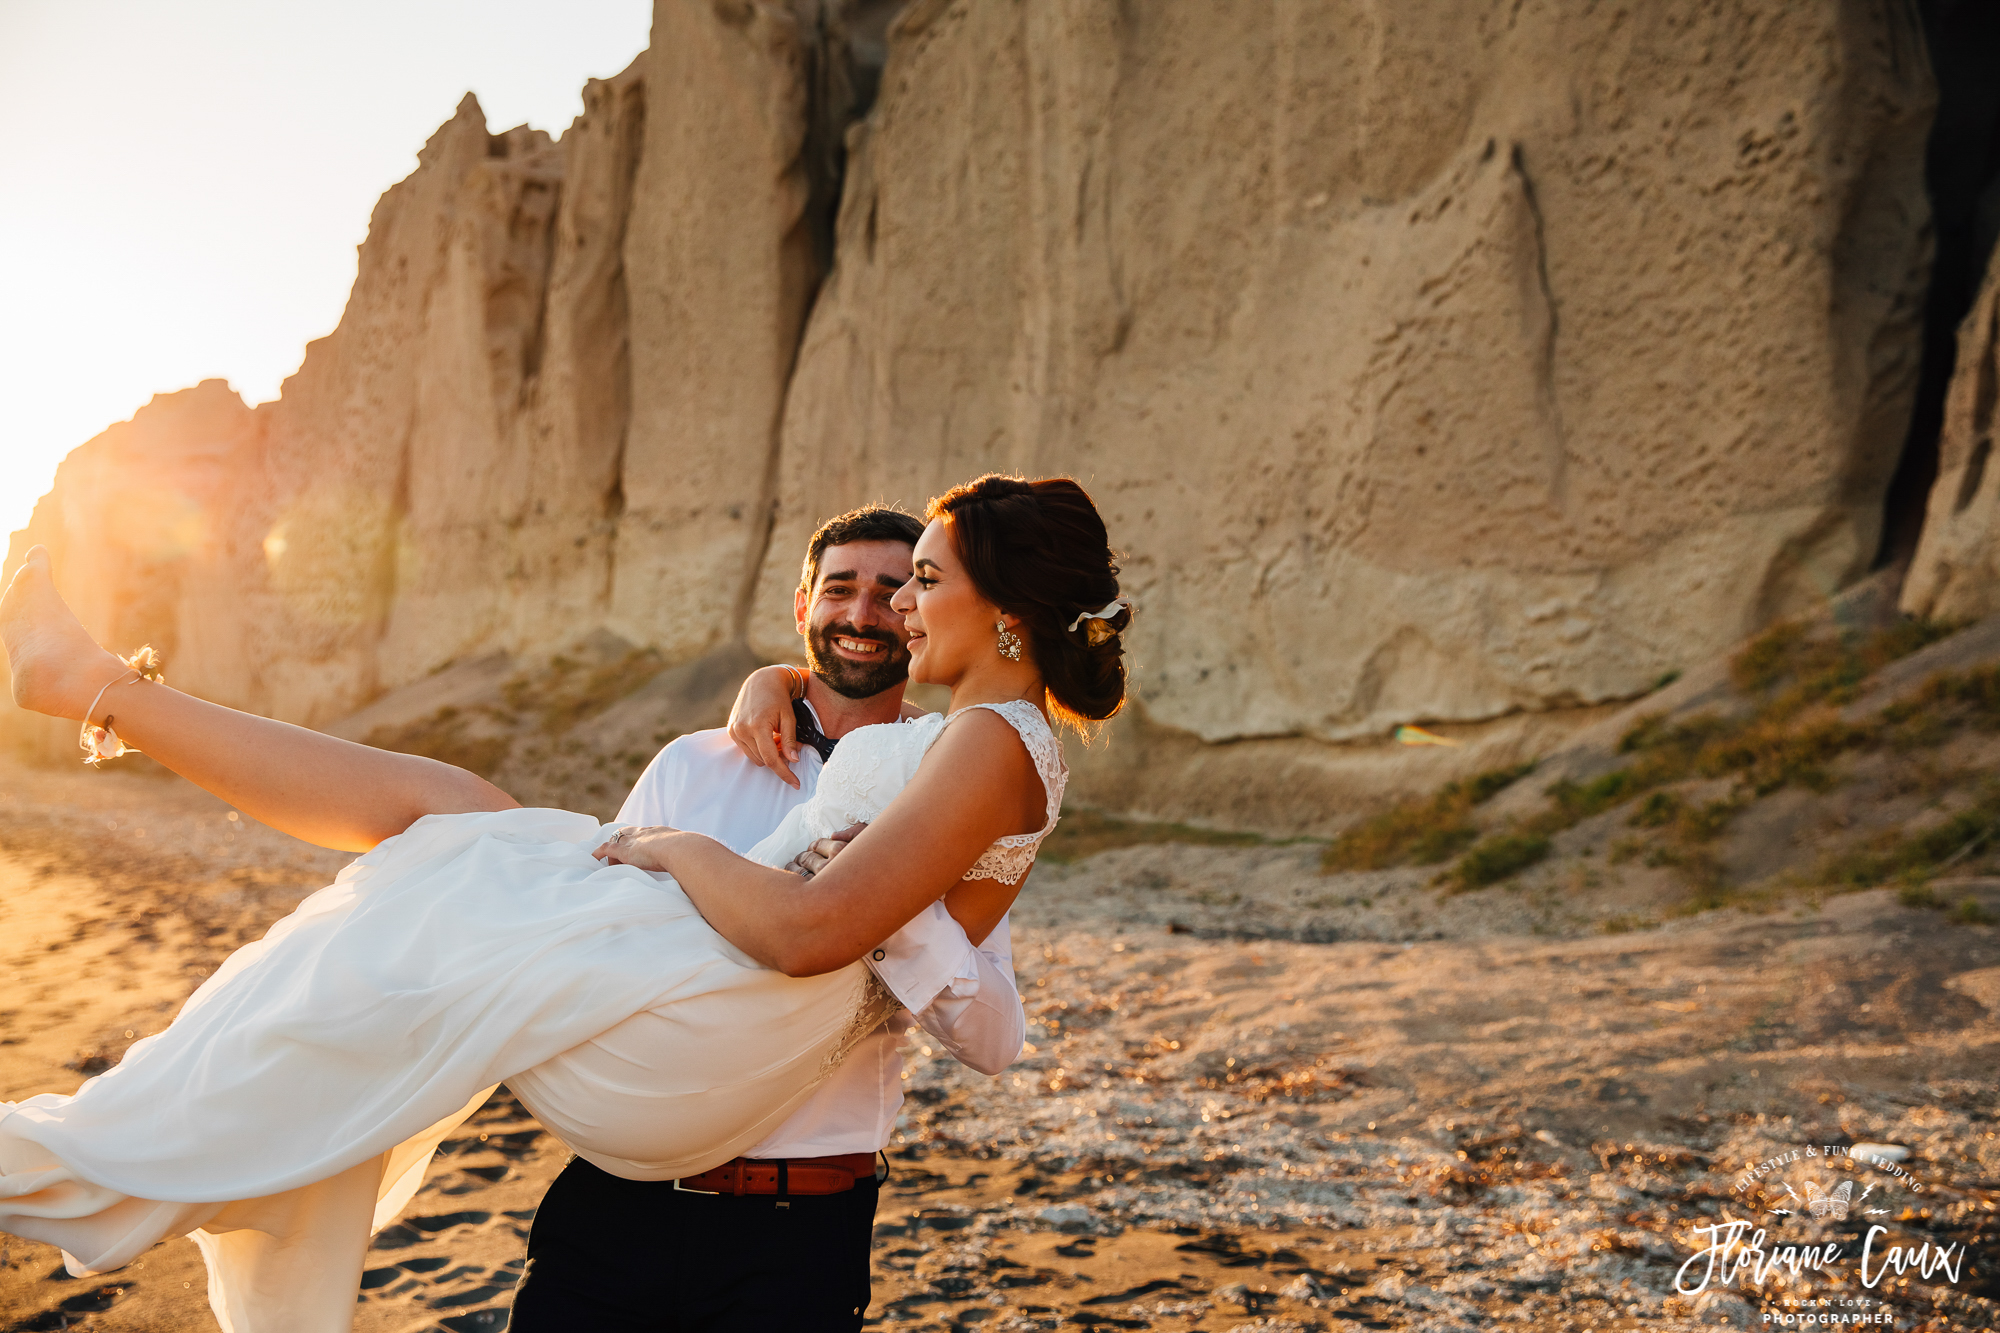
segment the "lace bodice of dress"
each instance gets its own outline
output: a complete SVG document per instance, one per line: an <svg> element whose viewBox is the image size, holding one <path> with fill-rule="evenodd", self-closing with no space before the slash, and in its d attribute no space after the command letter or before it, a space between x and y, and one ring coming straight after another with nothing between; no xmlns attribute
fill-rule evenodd
<svg viewBox="0 0 2000 1333"><path fill-rule="evenodd" d="M1038 707L1026 701L970 705L986 708L1001 715L1017 730L1034 763L1046 791L1046 821L1042 828L1034 833L1004 836L991 845L963 877L967 880L990 878L1009 885L1018 883L1031 867L1039 846L1058 823L1067 770L1059 743Z"/></svg>
<svg viewBox="0 0 2000 1333"><path fill-rule="evenodd" d="M823 769L812 798L795 809L784 824L748 855L767 864L782 865L812 841L854 824L873 822L914 775L924 755L956 714L931 714L907 723L889 723L860 728L846 735ZM1037 832L1003 837L986 850L963 878L991 878L1007 884L1016 884L1031 866L1039 845L1057 823L1067 772L1058 742L1038 708L1024 700L975 705L998 713L1017 729L1046 790L1047 823Z"/></svg>

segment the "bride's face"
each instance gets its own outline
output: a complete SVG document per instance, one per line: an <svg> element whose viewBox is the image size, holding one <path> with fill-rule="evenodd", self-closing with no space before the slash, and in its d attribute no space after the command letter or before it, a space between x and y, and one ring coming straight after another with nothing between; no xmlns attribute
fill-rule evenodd
<svg viewBox="0 0 2000 1333"><path fill-rule="evenodd" d="M952 685L973 667L998 662L996 621L1013 622L980 594L958 558L949 530L940 519L930 522L912 552L913 578L896 593L890 605L904 616L910 659L909 677L913 682Z"/></svg>

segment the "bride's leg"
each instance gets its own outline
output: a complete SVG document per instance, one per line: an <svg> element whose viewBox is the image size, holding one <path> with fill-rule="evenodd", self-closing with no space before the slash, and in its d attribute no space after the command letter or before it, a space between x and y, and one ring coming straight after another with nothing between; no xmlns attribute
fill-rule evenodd
<svg viewBox="0 0 2000 1333"><path fill-rule="evenodd" d="M352 1326L355 1296L363 1270L384 1162L379 1156L322 1181L274 1196L230 1204L190 1236L201 1250L209 1273L209 1303L224 1333L348 1333Z"/></svg>
<svg viewBox="0 0 2000 1333"><path fill-rule="evenodd" d="M155 682L110 686L95 710L99 720L111 712L118 735L170 769L273 828L319 845L342 850L366 850L425 815L509 809L518 803L476 775L428 758L383 751L202 701ZM93 642L52 586L46 550L32 548L0 601L0 636L12 667L14 701L24 709L80 721L101 687L131 675L119 659Z"/></svg>
<svg viewBox="0 0 2000 1333"><path fill-rule="evenodd" d="M192 1233L209 1269L209 1303L225 1333L349 1333L355 1296L372 1231L390 1223L414 1194L440 1142L484 1104L493 1089L480 1090L462 1109L392 1150L324 1180L267 1198L233 1202L218 1209Z"/></svg>

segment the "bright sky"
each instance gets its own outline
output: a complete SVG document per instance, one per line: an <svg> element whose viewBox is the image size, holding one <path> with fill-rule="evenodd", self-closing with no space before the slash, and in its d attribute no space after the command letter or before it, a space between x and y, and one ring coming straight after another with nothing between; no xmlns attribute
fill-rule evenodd
<svg viewBox="0 0 2000 1333"><path fill-rule="evenodd" d="M223 376L251 403L271 399L302 359L304 344L335 327L356 271L355 253L378 195L415 168L415 152L471 89L495 131L525 122L559 134L581 110L582 82L620 72L647 43L650 0L342 0L337 5L281 0L0 0L0 307L0 534L23 527L64 453L162 393Z"/></svg>

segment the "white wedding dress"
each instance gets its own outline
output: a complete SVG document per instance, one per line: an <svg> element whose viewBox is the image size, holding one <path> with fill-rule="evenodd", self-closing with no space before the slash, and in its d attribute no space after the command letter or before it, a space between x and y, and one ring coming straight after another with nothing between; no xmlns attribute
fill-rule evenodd
<svg viewBox="0 0 2000 1333"><path fill-rule="evenodd" d="M435 1146L502 1082L569 1148L611 1173L638 1180L691 1176L738 1155L783 1121L854 1043L900 1005L863 962L818 977L792 978L759 965L712 930L671 878L591 858L610 827L569 811L528 810L427 817L360 858L205 981L165 1032L133 1044L119 1065L77 1091L0 1104L0 1230L59 1246L77 1275L121 1267L163 1237L192 1233L208 1258L211 1303L226 1333L341 1333L350 1327L366 1243L417 1191ZM907 783L950 718L933 714L909 723L864 727L843 739L814 791L750 856L781 867L814 840L877 816ZM1001 839L965 876L1018 882L1057 817L1066 771L1057 741L1033 704L987 704L1017 729L1047 787L1047 824L1037 833Z"/></svg>

